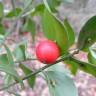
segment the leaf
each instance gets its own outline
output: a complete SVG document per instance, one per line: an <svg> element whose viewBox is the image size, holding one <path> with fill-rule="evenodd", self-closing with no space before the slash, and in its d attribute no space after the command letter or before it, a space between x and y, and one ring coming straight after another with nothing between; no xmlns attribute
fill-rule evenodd
<svg viewBox="0 0 96 96"><path fill-rule="evenodd" d="M62 62L58 62L60 63L53 65L48 68L47 67L48 71L54 71L61 72L69 76L70 76L70 74L69 70L67 70Z"/></svg>
<svg viewBox="0 0 96 96"><path fill-rule="evenodd" d="M5 34L5 30L4 27L0 21L0 35L4 35Z"/></svg>
<svg viewBox="0 0 96 96"><path fill-rule="evenodd" d="M4 11L4 7L2 3L0 1L0 18L3 18L4 14L3 9Z"/></svg>
<svg viewBox="0 0 96 96"><path fill-rule="evenodd" d="M27 31L31 33L33 41L34 41L35 36L36 28L35 22L30 18L29 17L26 23L25 23L22 29L24 29L22 30L26 32Z"/></svg>
<svg viewBox="0 0 96 96"><path fill-rule="evenodd" d="M8 64L8 59L6 54L2 54L1 56L0 54L0 64Z"/></svg>
<svg viewBox="0 0 96 96"><path fill-rule="evenodd" d="M22 64L20 64L20 68L22 69L26 76L27 75L29 74L32 73L32 70L31 70L24 65ZM34 75L32 76L28 79L27 80L30 87L33 88L35 83L36 76Z"/></svg>
<svg viewBox="0 0 96 96"><path fill-rule="evenodd" d="M16 58L18 61L23 60L27 59L26 58L25 52L26 48L26 43L20 43L20 45L19 43L14 51L14 54ZM32 71L24 65L23 64L19 64L20 68L22 69L26 76L27 75L29 74L32 73ZM35 80L35 76L31 76L28 80L28 83L31 88L33 88Z"/></svg>
<svg viewBox="0 0 96 96"><path fill-rule="evenodd" d="M80 61L78 59L71 57L71 60L76 63L77 63L78 67L83 71L92 75L96 77L96 66L93 64Z"/></svg>
<svg viewBox="0 0 96 96"><path fill-rule="evenodd" d="M34 12L31 13L32 16L40 14L41 16L43 14L45 6L44 8L44 4L40 4L36 6Z"/></svg>
<svg viewBox="0 0 96 96"><path fill-rule="evenodd" d="M14 67L14 63L13 59L10 54L11 54L11 53L8 47L6 45L5 48L7 52L6 56L5 54L6 60L5 59L6 63L4 64L9 64ZM4 86L8 86L12 80L13 79L12 75L6 74L4 81ZM3 60L3 62L4 62L4 61ZM2 64L3 64L3 63L2 62Z"/></svg>
<svg viewBox="0 0 96 96"><path fill-rule="evenodd" d="M78 70L78 64L74 62L71 60L68 60L64 61L64 63L68 64L69 69L70 69L72 74L75 75L76 75L76 74Z"/></svg>
<svg viewBox="0 0 96 96"><path fill-rule="evenodd" d="M70 76L67 75L67 72L66 74L64 70L60 71L53 70L49 71L50 70L46 71L45 72L45 73L48 85L50 93L50 96L78 96L78 93L74 83Z"/></svg>
<svg viewBox="0 0 96 96"><path fill-rule="evenodd" d="M13 77L12 75L8 74L6 74L4 78L4 85L3 86L5 87L12 83Z"/></svg>
<svg viewBox="0 0 96 96"><path fill-rule="evenodd" d="M70 24L67 19L68 18L64 19L64 26L66 31L68 35L69 47L73 45L75 41L75 35L73 30Z"/></svg>
<svg viewBox="0 0 96 96"><path fill-rule="evenodd" d="M96 44L93 45L89 48L88 59L90 63L95 64L96 64Z"/></svg>
<svg viewBox="0 0 96 96"><path fill-rule="evenodd" d="M75 1L73 0L46 0L52 12L57 12L56 6L57 7L62 3L71 3Z"/></svg>
<svg viewBox="0 0 96 96"><path fill-rule="evenodd" d="M43 2L46 8L50 13L51 11L51 10L48 3L48 0L43 0Z"/></svg>
<svg viewBox="0 0 96 96"><path fill-rule="evenodd" d="M90 18L84 25L80 32L78 40L78 48L85 51L88 51L89 47L95 42L96 42L96 16L94 16Z"/></svg>
<svg viewBox="0 0 96 96"><path fill-rule="evenodd" d="M52 13L48 12L48 11L46 8L42 17L42 25L43 31L45 35L48 39L50 39L54 41L56 41L56 42L60 48L61 50L61 54L63 54L67 52L68 48L68 38L67 33L62 23L54 16L53 15Z"/></svg>
<svg viewBox="0 0 96 96"><path fill-rule="evenodd" d="M4 45L5 48L7 53L8 62L12 67L14 64L14 62L11 51L10 50L7 46L8 45Z"/></svg>
<svg viewBox="0 0 96 96"><path fill-rule="evenodd" d="M7 54L4 54L0 55L0 64L6 64L4 65L9 64L8 57L7 59ZM6 74L4 80L4 86L5 86L9 85L13 78L12 75Z"/></svg>
<svg viewBox="0 0 96 96"><path fill-rule="evenodd" d="M17 73L11 65L5 64L0 64L0 71L2 71L9 74L15 78L15 80L19 81L20 83L21 81L21 80Z"/></svg>
<svg viewBox="0 0 96 96"><path fill-rule="evenodd" d="M14 14L14 10L12 10L7 14L6 15L7 18L11 18L15 16L17 16L21 13L22 9L20 8L16 8L16 14Z"/></svg>
<svg viewBox="0 0 96 96"><path fill-rule="evenodd" d="M8 65L12 66L13 69L15 74L13 75L17 74L16 75L15 78L16 76L16 80L18 80L23 88L23 82L20 78L18 74L15 70L14 66L14 62L12 54L9 48L5 45L4 46L7 52L7 56L9 65L8 64L6 65L10 66ZM9 76L8 76L8 77L12 78ZM6 72L5 70L4 72ZM4 63L4 65L5 65L5 64ZM10 79L10 81L11 81L11 80Z"/></svg>
<svg viewBox="0 0 96 96"><path fill-rule="evenodd" d="M18 44L14 50L14 52L13 53L16 58L17 61L24 60L26 59L26 54L25 53L26 47L26 43L21 43L19 44Z"/></svg>

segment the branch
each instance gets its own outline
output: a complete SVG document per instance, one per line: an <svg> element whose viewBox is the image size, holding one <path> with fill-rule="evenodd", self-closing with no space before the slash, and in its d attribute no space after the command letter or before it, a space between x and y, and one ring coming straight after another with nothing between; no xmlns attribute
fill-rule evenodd
<svg viewBox="0 0 96 96"><path fill-rule="evenodd" d="M78 54L79 50L75 50L72 54L68 54L67 56L61 58L54 63L52 64L47 65L43 67L38 70L37 70L34 72L29 74L25 77L21 80L25 80L31 77L32 76L33 76L41 72L41 70L44 70L50 67L51 66L63 61L68 59L73 56L73 55ZM19 81L15 82L7 86L0 89L0 91L2 91L9 88L9 87L14 86L14 85L20 83L18 82Z"/></svg>
<svg viewBox="0 0 96 96"><path fill-rule="evenodd" d="M15 61L15 63L19 63L29 61L35 60L34 61L39 59L33 58L28 58L25 60Z"/></svg>

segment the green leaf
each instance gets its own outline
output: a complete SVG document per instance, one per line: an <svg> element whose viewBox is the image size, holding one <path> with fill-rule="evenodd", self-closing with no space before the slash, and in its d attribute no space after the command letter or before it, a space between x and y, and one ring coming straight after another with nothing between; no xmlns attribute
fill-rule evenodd
<svg viewBox="0 0 96 96"><path fill-rule="evenodd" d="M0 21L0 35L4 35L5 34L5 30L3 25L2 25Z"/></svg>
<svg viewBox="0 0 96 96"><path fill-rule="evenodd" d="M60 63L53 65L48 68L48 71L54 71L61 72L69 76L70 76L70 74L69 70L65 68L64 64L62 62L58 62Z"/></svg>
<svg viewBox="0 0 96 96"><path fill-rule="evenodd" d="M20 8L16 8L16 14L14 14L14 10L11 10L7 15L6 13L6 17L11 18L15 16L17 16L21 13L22 9Z"/></svg>
<svg viewBox="0 0 96 96"><path fill-rule="evenodd" d="M40 14L41 16L43 14L45 6L44 8L44 4L40 4L36 6L34 12L30 13L32 14L32 16Z"/></svg>
<svg viewBox="0 0 96 96"><path fill-rule="evenodd" d="M68 64L69 69L70 69L72 74L75 75L76 75L76 74L78 70L78 64L77 63L72 61L73 60L67 60L63 62L67 64Z"/></svg>
<svg viewBox="0 0 96 96"><path fill-rule="evenodd" d="M15 78L16 76L16 80L18 80L23 88L23 82L20 78L17 72L16 73L14 66L15 68L14 63L14 62L12 54L9 48L5 45L4 46L5 48L7 53L8 63L7 65L10 66L12 66L13 69L15 74L14 75L16 74ZM10 76L7 77L12 78ZM2 65L3 65L3 64L2 63ZM4 63L4 65L5 65L5 64ZM11 70L10 69L10 71L11 71ZM5 70L5 72L6 72L6 71Z"/></svg>
<svg viewBox="0 0 96 96"><path fill-rule="evenodd" d="M67 52L68 48L68 38L67 33L62 23L51 13L50 13L46 8L42 17L42 25L43 31L45 35L48 39L50 39L54 41L56 41L56 42L60 48L61 50L61 54L63 54Z"/></svg>
<svg viewBox="0 0 96 96"><path fill-rule="evenodd" d="M73 45L75 41L75 36L74 31L71 26L67 19L68 18L64 19L64 26L66 31L68 35L68 37L69 47Z"/></svg>
<svg viewBox="0 0 96 96"><path fill-rule="evenodd" d="M48 85L50 93L50 96L78 96L78 94L77 90L73 81L69 75L66 75L69 73L65 73L65 71L64 70L60 71L56 70L47 70L49 71L45 71L45 73Z"/></svg>
<svg viewBox="0 0 96 96"><path fill-rule="evenodd" d="M75 58L72 58L71 56L71 60L76 63L77 63L78 67L83 71L92 75L96 77L96 65L89 63L85 63L87 62L80 61Z"/></svg>
<svg viewBox="0 0 96 96"><path fill-rule="evenodd" d="M9 64L14 67L14 63L13 58L11 55L11 53L8 47L5 45L5 48L7 52L7 57L5 56L6 57L6 61L8 61L4 64ZM4 86L8 86L12 80L13 79L12 75L6 74L4 81Z"/></svg>
<svg viewBox="0 0 96 96"><path fill-rule="evenodd" d="M8 64L8 61L7 54L4 54L0 55L0 64Z"/></svg>
<svg viewBox="0 0 96 96"><path fill-rule="evenodd" d="M96 44L95 44L89 48L88 59L90 63L95 64L96 64Z"/></svg>
<svg viewBox="0 0 96 96"><path fill-rule="evenodd" d="M25 52L26 48L26 43L20 43L20 45L19 43L14 51L14 54L16 58L18 61L23 60L27 59L26 58ZM27 75L29 74L32 73L32 71L24 65L23 64L19 64L20 68L22 69L26 76ZM31 88L33 88L35 80L35 76L31 76L28 80L28 83Z"/></svg>
<svg viewBox="0 0 96 96"><path fill-rule="evenodd" d="M4 45L5 48L7 53L8 63L13 66L14 64L14 62L12 54L10 50L7 46L8 45Z"/></svg>
<svg viewBox="0 0 96 96"><path fill-rule="evenodd" d="M36 26L34 21L30 18L28 18L26 23L24 25L22 29L22 30L26 32L26 31L30 32L33 40L34 41L36 30Z"/></svg>
<svg viewBox="0 0 96 96"><path fill-rule="evenodd" d="M48 0L43 0L43 2L46 8L50 13L51 11L51 10L48 3Z"/></svg>
<svg viewBox="0 0 96 96"><path fill-rule="evenodd" d="M96 16L94 16L90 18L84 25L80 32L78 40L78 48L85 51L88 51L89 47L95 42L96 42Z"/></svg>
<svg viewBox="0 0 96 96"><path fill-rule="evenodd" d="M9 74L15 78L15 80L19 81L20 83L21 81L21 80L17 73L13 67L13 66L6 64L0 64L0 71L2 71Z"/></svg>
<svg viewBox="0 0 96 96"><path fill-rule="evenodd" d="M24 65L22 64L20 64L20 68L22 69L26 76L27 75L29 74L32 73L32 70L31 70ZM29 78L27 80L30 87L33 88L35 83L36 76L34 75Z"/></svg>
<svg viewBox="0 0 96 96"><path fill-rule="evenodd" d="M49 6L51 10L51 11L56 12L57 12L56 6L57 7L62 3L71 3L75 1L73 0L45 0L47 1Z"/></svg>
<svg viewBox="0 0 96 96"><path fill-rule="evenodd" d="M4 65L8 64L9 64L9 63L8 59L7 54L4 54L0 55L0 64L6 64ZM5 86L9 85L13 78L12 75L6 74L4 80L4 86Z"/></svg>
<svg viewBox="0 0 96 96"><path fill-rule="evenodd" d="M14 54L16 58L18 61L23 60L27 59L26 58L25 52L26 48L26 44L24 43L20 43L22 44L17 45L16 49L14 51L15 54ZM24 65L23 64L19 64L20 68L22 69L26 76L27 75L29 74L32 73L32 71ZM35 75L33 76L32 76L28 79L28 83L31 88L33 88L35 81L35 77L36 79Z"/></svg>
<svg viewBox="0 0 96 96"><path fill-rule="evenodd" d="M2 3L0 1L0 18L3 18L4 14L3 9L4 11L4 7Z"/></svg>
<svg viewBox="0 0 96 96"><path fill-rule="evenodd" d="M25 53L26 47L26 43L21 43L19 44L18 44L14 50L14 52L13 53L16 58L17 61L24 60L26 59L26 54Z"/></svg>
<svg viewBox="0 0 96 96"><path fill-rule="evenodd" d="M12 75L8 74L6 74L4 78L4 85L3 86L5 87L12 83L13 77Z"/></svg>

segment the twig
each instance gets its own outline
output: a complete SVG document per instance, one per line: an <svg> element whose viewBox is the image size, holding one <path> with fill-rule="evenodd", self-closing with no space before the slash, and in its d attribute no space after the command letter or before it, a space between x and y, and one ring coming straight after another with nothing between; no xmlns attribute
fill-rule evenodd
<svg viewBox="0 0 96 96"><path fill-rule="evenodd" d="M74 51L72 54L70 54L66 55L68 56L63 57L55 62L55 63L47 65L43 67L38 70L37 70L34 72L27 75L27 76L22 79L23 80L25 80L31 77L32 76L33 76L41 72L41 70L44 70L50 67L51 66L63 61L66 60L71 57L75 54L78 54L79 50ZM15 86L13 85L20 83L18 82L19 81L15 82L7 86L0 89L0 91L2 91L12 86Z"/></svg>
<svg viewBox="0 0 96 96"><path fill-rule="evenodd" d="M39 59L33 58L28 58L25 60L15 61L15 63L19 63L29 61L35 60L34 61Z"/></svg>

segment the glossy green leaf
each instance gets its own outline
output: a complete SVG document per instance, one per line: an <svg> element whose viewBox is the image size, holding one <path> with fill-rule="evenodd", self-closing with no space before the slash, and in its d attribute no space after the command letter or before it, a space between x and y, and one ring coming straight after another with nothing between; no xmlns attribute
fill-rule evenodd
<svg viewBox="0 0 96 96"><path fill-rule="evenodd" d="M66 31L68 35L68 39L69 47L73 45L75 41L75 36L74 31L67 19L68 18L64 19L64 26Z"/></svg>
<svg viewBox="0 0 96 96"><path fill-rule="evenodd" d="M71 58L72 61L76 63L77 63L78 67L83 71L92 75L96 77L96 65L93 64L80 61L75 58Z"/></svg>
<svg viewBox="0 0 96 96"><path fill-rule="evenodd" d="M56 41L56 42L60 48L61 50L61 54L63 54L67 52L68 48L68 38L67 33L62 23L51 13L50 13L46 8L42 17L42 25L43 31L45 35L48 39L50 39L54 41Z"/></svg>
<svg viewBox="0 0 96 96"><path fill-rule="evenodd" d="M80 32L78 40L78 48L82 50L88 51L89 47L95 42L96 42L96 16L94 16L90 18L84 25Z"/></svg>
<svg viewBox="0 0 96 96"><path fill-rule="evenodd" d="M32 73L32 69L31 71L29 68L22 64L20 64L20 68L22 69L26 76L27 75L29 74ZM35 83L36 76L34 76L36 75L32 76L28 79L27 80L30 87L33 88Z"/></svg>
<svg viewBox="0 0 96 96"><path fill-rule="evenodd" d="M4 9L3 5L0 1L0 17L1 19L4 15L4 11L3 13Z"/></svg>
<svg viewBox="0 0 96 96"><path fill-rule="evenodd" d="M26 23L24 25L22 29L25 33L26 31L31 33L31 34L33 41L34 41L36 30L36 26L34 21L30 18L28 18Z"/></svg>
<svg viewBox="0 0 96 96"><path fill-rule="evenodd" d="M78 96L78 93L74 83L70 76L69 76L67 72L66 74L64 70L60 71L61 70L49 70L51 71L47 70L49 71L45 71L45 73L48 85L50 94L50 96Z"/></svg>
<svg viewBox="0 0 96 96"><path fill-rule="evenodd" d="M96 44L94 45L89 48L88 59L90 63L95 64L96 64Z"/></svg>
<svg viewBox="0 0 96 96"><path fill-rule="evenodd" d="M18 8L16 8L16 14L14 14L14 10L10 10L9 13L6 14L6 17L11 18L15 16L17 16L21 13L22 9Z"/></svg>

